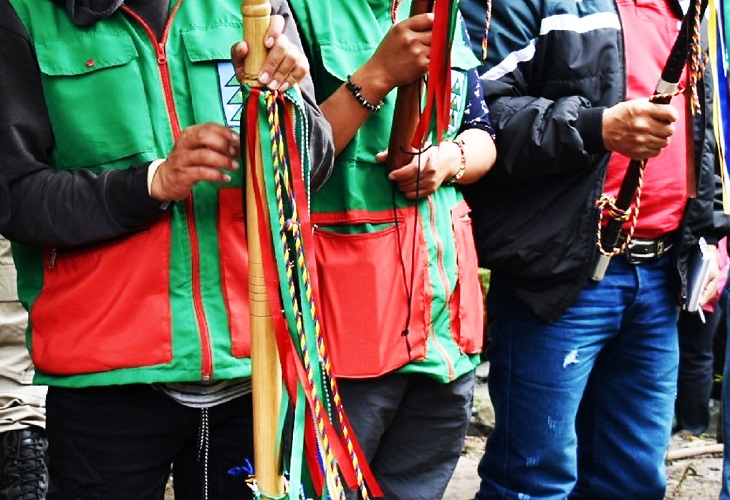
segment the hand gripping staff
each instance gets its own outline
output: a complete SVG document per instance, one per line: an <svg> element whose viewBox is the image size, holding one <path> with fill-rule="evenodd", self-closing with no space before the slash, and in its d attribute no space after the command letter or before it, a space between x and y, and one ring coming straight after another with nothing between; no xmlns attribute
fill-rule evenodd
<svg viewBox="0 0 730 500"><path fill-rule="evenodd" d="M621 184L616 200L604 193L597 203L599 209L598 236L597 244L600 254L591 279L601 281L612 257L622 252L631 240L638 218L641 188L643 180L643 174L647 160L631 160ZM693 113L700 109L696 93L696 82L701 72L699 31L701 20L707 5L707 0L692 0L688 10L684 17L677 37L663 69L651 100L661 104L668 104L677 92L680 78L686 63L690 59L690 82ZM630 230L622 245L618 245L622 227L632 217ZM605 227L602 228L604 210L608 211L610 217ZM632 211L631 204L635 199L635 206Z"/></svg>
<svg viewBox="0 0 730 500"><path fill-rule="evenodd" d="M389 143L387 165L392 169L401 167L409 163L412 155L422 151L428 138L432 122L436 123L434 142L439 143L448 125L451 90L451 71L450 56L458 10L458 1L446 0L412 0L410 16L434 11L434 24L432 34L431 55L429 66L425 108L421 112L421 78L398 88ZM393 11L393 18L395 21L395 11L400 1L396 1Z"/></svg>
<svg viewBox="0 0 730 500"><path fill-rule="evenodd" d="M307 498L345 499L342 478L351 489L358 489L363 499L383 495L374 480L345 415L324 341L317 312L317 285L307 198L309 163L308 137L309 131L303 100L296 86L283 93L262 88L256 77L266 57L264 38L268 29L271 7L268 0L242 0L244 38L250 48L245 63L246 78L242 85L245 118L242 122L242 151L246 161L246 219L249 256L249 294L250 300L252 383L254 410L254 472L247 480L256 498L300 500Z"/></svg>

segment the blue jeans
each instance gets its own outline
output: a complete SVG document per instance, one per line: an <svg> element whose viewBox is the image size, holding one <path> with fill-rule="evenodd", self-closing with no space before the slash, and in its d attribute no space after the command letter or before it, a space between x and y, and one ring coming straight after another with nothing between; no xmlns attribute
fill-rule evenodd
<svg viewBox="0 0 730 500"><path fill-rule="evenodd" d="M720 300L719 308L721 303L725 310L725 327L728 328L728 340L726 344L726 349L723 374L722 395L722 432L724 448L723 459L722 488L719 496L720 500L730 500L730 280L728 280L723 294L726 301Z"/></svg>
<svg viewBox="0 0 730 500"><path fill-rule="evenodd" d="M621 255L612 259L604 279L599 282L589 281L565 313L555 322L547 323L503 291L497 280L489 293L488 311L492 322L489 331L492 343L487 353L490 362L489 389L495 411L496 423L479 466L481 485L475 499L521 499L608 498L663 499L666 487L665 452L670 438L678 368L677 305L673 276L668 258L639 265L629 264Z"/></svg>

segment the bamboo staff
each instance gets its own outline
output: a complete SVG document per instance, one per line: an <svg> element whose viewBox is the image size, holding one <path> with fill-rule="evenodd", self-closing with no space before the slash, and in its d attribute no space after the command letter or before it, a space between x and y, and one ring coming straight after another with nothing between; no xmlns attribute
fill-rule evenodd
<svg viewBox="0 0 730 500"><path fill-rule="evenodd" d="M251 166L248 155L244 153L246 160L246 218L249 259L249 288L251 327L251 346L254 440L254 461L256 484L265 495L276 498L284 495L284 484L279 468L281 451L277 445L278 419L282 393L281 371L274 333L274 329L266 293L261 246L259 240L259 222L255 200L252 169L257 169L258 191L264 195L262 164L259 135L257 133L256 156L255 164ZM243 0L241 6L243 16L244 38L248 45L249 52L243 64L247 80L243 83L253 87L262 86L256 77L263 65L267 52L263 41L269 26L271 6L268 0ZM258 126L254 122L244 126ZM268 222L268 216L264 213L264 219Z"/></svg>

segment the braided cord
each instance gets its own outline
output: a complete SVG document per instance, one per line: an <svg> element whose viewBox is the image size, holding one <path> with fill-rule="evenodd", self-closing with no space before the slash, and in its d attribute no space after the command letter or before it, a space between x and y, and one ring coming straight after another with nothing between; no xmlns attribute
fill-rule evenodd
<svg viewBox="0 0 730 500"><path fill-rule="evenodd" d="M275 174L276 182L277 201L280 211L280 219L284 217L282 189L287 193L289 205L292 212L291 218L285 222L285 228L290 231L293 238L295 248L296 262L301 278L304 295L307 301L309 316L313 325L321 366L324 370L335 407L341 432L346 444L352 465L356 475L357 483L363 500L368 500L370 497L346 421L344 409L337 384L332 372L331 362L327 351L315 300L312 283L305 256L297 209L297 204L289 178L285 173L290 171L287 158L283 153L283 140L279 149L282 154L283 168ZM300 342L303 352L306 348L306 340L301 340L304 334L301 318L301 313L297 313L297 327L300 337ZM291 271L293 263L289 262L287 269L290 291L295 291L295 286ZM327 400L329 409L329 392L323 389L323 395ZM282 231L282 242L286 238L286 234Z"/></svg>
<svg viewBox="0 0 730 500"><path fill-rule="evenodd" d="M600 253L605 256L612 257L621 253L625 250L634 234L638 221L641 195L644 179L644 174L647 161L643 160L640 166L633 211L630 206L627 210L620 210L615 204L616 201L614 197L604 193L597 202L596 205L599 210L599 218L597 228L597 245ZM620 247L607 250L603 248L602 241L602 234L604 215L606 211L611 218L623 222L628 221L631 216L631 224L626 238Z"/></svg>
<svg viewBox="0 0 730 500"><path fill-rule="evenodd" d="M488 41L488 36L491 24L492 8L492 0L486 0L485 30L483 39L482 40L482 60L486 61L487 57Z"/></svg>
<svg viewBox="0 0 730 500"><path fill-rule="evenodd" d="M299 217L296 200L287 174L289 167L274 96L269 94L267 98L272 144L272 155L274 159L274 174L276 199L280 228L280 237L283 247L288 250L286 272L292 308L294 312L296 329L304 365L310 385L310 395L314 405L313 411L318 432L319 443L326 467L329 472L326 476L332 492L340 498L345 498L343 488L325 429L324 409L318 392L304 325L302 312L298 301L295 274L293 270L296 266L303 282L306 299L310 306L310 312L313 317L318 345L321 341L316 313L314 305L311 282L304 256ZM287 197L291 215L287 218L284 208L284 191ZM291 246L288 235L290 235L294 243L295 262L291 260ZM322 394L327 396L324 389Z"/></svg>
<svg viewBox="0 0 730 500"><path fill-rule="evenodd" d="M690 89L690 97L691 107L693 114L697 114L701 113L701 108L698 89L698 81L705 68L706 62L702 55L701 38L701 22L702 0L695 0L694 23L690 47L689 81Z"/></svg>

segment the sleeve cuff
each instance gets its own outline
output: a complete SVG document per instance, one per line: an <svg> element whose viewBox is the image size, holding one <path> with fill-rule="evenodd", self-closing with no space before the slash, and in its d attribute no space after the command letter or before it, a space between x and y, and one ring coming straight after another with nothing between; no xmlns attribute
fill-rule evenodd
<svg viewBox="0 0 730 500"><path fill-rule="evenodd" d="M148 167L147 176L147 190L151 198L151 191L152 183L154 176L161 165L166 160L162 159L152 161ZM170 204L170 201L160 202L160 208L163 210L167 209Z"/></svg>
<svg viewBox="0 0 730 500"><path fill-rule="evenodd" d="M591 154L600 154L608 152L603 141L602 122L602 118L605 107L597 107L582 110L579 115L575 123L575 126L584 142L584 149Z"/></svg>

